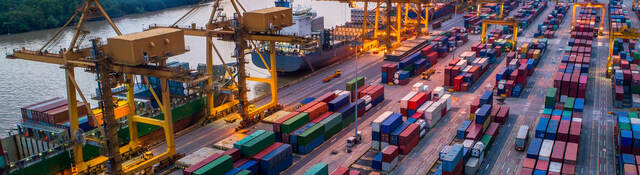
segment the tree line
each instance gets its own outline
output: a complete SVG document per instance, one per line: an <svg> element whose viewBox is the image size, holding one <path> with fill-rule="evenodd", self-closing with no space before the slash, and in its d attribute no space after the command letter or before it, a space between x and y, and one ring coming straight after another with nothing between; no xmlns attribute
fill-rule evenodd
<svg viewBox="0 0 640 175"><path fill-rule="evenodd" d="M0 0L0 34L17 33L59 27L63 25L74 12L85 0ZM99 0L102 5L112 18L120 17L129 14L149 12L174 7L185 5L194 4L201 0Z"/></svg>

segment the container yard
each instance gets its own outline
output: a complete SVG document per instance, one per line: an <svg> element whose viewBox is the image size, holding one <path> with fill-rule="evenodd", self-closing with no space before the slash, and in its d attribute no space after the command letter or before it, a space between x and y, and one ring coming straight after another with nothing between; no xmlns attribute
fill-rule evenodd
<svg viewBox="0 0 640 175"><path fill-rule="evenodd" d="M88 22L83 18L71 17L74 32L78 33L68 48L54 52L32 48L11 48L7 56L10 65L19 60L44 63L64 70L66 94L55 94L19 106L16 126L0 143L0 171L4 174L183 174L187 175L286 174L322 175L393 174L467 175L504 174L640 174L640 120L637 113L640 103L640 53L636 45L640 32L634 27L639 21L631 1L558 2L544 0L464 2L444 1L427 5L402 1L343 1L333 0L298 2L283 0L260 2L260 6L218 0L196 4L185 14L175 16L176 24L152 24L123 35L107 14L78 10L78 14L107 19ZM118 36L101 36L86 40L82 33L95 22L107 22ZM83 92L70 68L82 68L98 86L95 91ZM181 60L180 54L206 51L198 63ZM346 22L331 27L323 21L337 15L344 11ZM317 5L328 4L342 7L329 10L294 7L306 3ZM186 21L196 13L206 13L208 23ZM87 0L83 8L100 11L99 0ZM203 38L208 42L202 44L185 43L185 38ZM221 42L232 45L235 49L217 49ZM263 96L249 97L255 91L264 92ZM58 34L51 34L51 41L58 41ZM231 57L235 62L227 63L223 57ZM45 48L58 42L46 42ZM18 95L0 94L9 97Z"/></svg>

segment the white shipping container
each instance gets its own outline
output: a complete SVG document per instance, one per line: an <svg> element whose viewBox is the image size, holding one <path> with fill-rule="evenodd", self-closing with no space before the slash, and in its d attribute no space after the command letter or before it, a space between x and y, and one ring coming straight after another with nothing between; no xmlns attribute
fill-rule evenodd
<svg viewBox="0 0 640 175"><path fill-rule="evenodd" d="M397 157L395 158L394 158L392 162L388 163L386 162L382 162L382 170L388 172L389 172L395 168L397 166L398 162L398 157Z"/></svg>
<svg viewBox="0 0 640 175"><path fill-rule="evenodd" d="M464 146L462 147L468 148L472 148L475 142L474 140L467 139L465 140L464 140L462 144Z"/></svg>
<svg viewBox="0 0 640 175"><path fill-rule="evenodd" d="M438 103L443 103L444 105L444 110L448 112L452 106L451 101L451 96L450 94L446 94L442 96L443 97L438 100Z"/></svg>
<svg viewBox="0 0 640 175"><path fill-rule="evenodd" d="M640 94L632 94L632 107L635 108L640 108Z"/></svg>
<svg viewBox="0 0 640 175"><path fill-rule="evenodd" d="M422 119L417 119L415 123L419 125L421 131L422 130L426 130L426 121Z"/></svg>
<svg viewBox="0 0 640 175"><path fill-rule="evenodd" d="M178 160L176 164L183 167L188 167L198 163L199 162L216 153L223 153L223 151L215 149L208 147L203 147L198 150L190 154L189 154L182 158Z"/></svg>
<svg viewBox="0 0 640 175"><path fill-rule="evenodd" d="M338 95L338 96L347 95L348 95L350 99L351 97L351 91L343 91L339 94Z"/></svg>
<svg viewBox="0 0 640 175"><path fill-rule="evenodd" d="M467 65L467 60L463 60L459 61L456 65L456 67L465 68Z"/></svg>
<svg viewBox="0 0 640 175"><path fill-rule="evenodd" d="M433 104L433 101L426 101L424 104L419 107L416 111L419 113L424 113L428 108L429 107Z"/></svg>
<svg viewBox="0 0 640 175"><path fill-rule="evenodd" d="M366 104L370 104L372 100L372 99L370 95L365 95L362 97L360 98L365 101Z"/></svg>
<svg viewBox="0 0 640 175"><path fill-rule="evenodd" d="M539 154L539 160L550 161L550 158L554 142L555 141L551 140L545 139L542 144Z"/></svg>
<svg viewBox="0 0 640 175"><path fill-rule="evenodd" d="M636 118L628 118L630 119L630 123L633 124L640 124L640 119Z"/></svg>
<svg viewBox="0 0 640 175"><path fill-rule="evenodd" d="M435 88L432 92L432 98L430 99L434 100L437 99L443 94L444 94L445 91L443 87L439 86Z"/></svg>
<svg viewBox="0 0 640 175"><path fill-rule="evenodd" d="M415 83L412 87L412 91L415 92L421 92L424 90L423 86L424 88L424 84L422 83Z"/></svg>
<svg viewBox="0 0 640 175"><path fill-rule="evenodd" d="M473 147L471 151L473 157L480 157L482 156L484 152L483 152L485 147L484 143L480 142L476 142Z"/></svg>
<svg viewBox="0 0 640 175"><path fill-rule="evenodd" d="M448 153L452 146L450 145L447 145L443 146L439 153L439 159L444 159L444 155L446 155Z"/></svg>
<svg viewBox="0 0 640 175"><path fill-rule="evenodd" d="M392 114L394 113L390 111L386 111L383 113L375 119L372 123L372 131L376 132L380 132L381 124L382 122Z"/></svg>
<svg viewBox="0 0 640 175"><path fill-rule="evenodd" d="M423 90L422 88L421 92L425 92L429 91L429 86L427 85L423 85Z"/></svg>
<svg viewBox="0 0 640 175"><path fill-rule="evenodd" d="M420 132L420 136L419 136L421 140L426 134L426 129L421 129Z"/></svg>
<svg viewBox="0 0 640 175"><path fill-rule="evenodd" d="M573 123L574 122L578 122L582 123L582 118L572 118Z"/></svg>
<svg viewBox="0 0 640 175"><path fill-rule="evenodd" d="M482 70L485 70L488 66L489 63L488 58L484 58L480 61L479 62L480 66Z"/></svg>
<svg viewBox="0 0 640 175"><path fill-rule="evenodd" d="M335 89L334 94L337 96L343 92L343 90L336 90Z"/></svg>
<svg viewBox="0 0 640 175"><path fill-rule="evenodd" d="M400 102L400 107L403 108L408 108L408 101L412 98L418 93L416 92L411 92L409 93L402 98Z"/></svg>
<svg viewBox="0 0 640 175"><path fill-rule="evenodd" d="M555 162L550 162L549 167L549 172L559 173L561 172L562 164L563 163Z"/></svg>
<svg viewBox="0 0 640 175"><path fill-rule="evenodd" d="M468 66L464 67L464 69L462 71L462 73L468 73L472 67L473 66Z"/></svg>
<svg viewBox="0 0 640 175"><path fill-rule="evenodd" d="M440 120L441 116L442 109L443 105L442 103L435 102L426 110L425 110L424 114L423 114L426 120L432 120L433 122L437 122Z"/></svg>
<svg viewBox="0 0 640 175"><path fill-rule="evenodd" d="M365 107L365 111L369 111L371 109L372 105L372 104L369 103L369 105L368 103Z"/></svg>

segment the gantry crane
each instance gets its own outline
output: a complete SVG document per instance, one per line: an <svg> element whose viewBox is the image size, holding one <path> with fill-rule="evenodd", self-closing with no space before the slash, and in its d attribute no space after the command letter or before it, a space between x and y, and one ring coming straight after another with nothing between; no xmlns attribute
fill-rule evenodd
<svg viewBox="0 0 640 175"><path fill-rule="evenodd" d="M573 29L575 25L575 15L577 7L587 7L600 8L602 11L602 17L600 20L600 31L601 33L603 28L604 22L604 18L606 14L606 9L605 11L606 6L605 4L597 2L575 2L572 6L572 19L571 28Z"/></svg>
<svg viewBox="0 0 640 175"><path fill-rule="evenodd" d="M104 169L100 168L106 163L108 167L108 174L131 174L149 169L152 165L175 155L175 147L171 108L171 101L168 84L169 79L190 84L197 84L209 75L194 77L187 71L174 69L166 67L166 59L170 56L185 53L184 38L179 30L172 31L164 30L157 30L123 35L97 0L86 0L82 5L57 33L40 50L29 50L25 49L15 50L7 57L11 59L19 59L60 65L65 71L70 126L71 142L73 153L73 160L72 173L77 174L95 174ZM82 136L78 129L78 119L76 95L79 94L86 103L86 99L77 84L74 71L75 68L83 68L88 72L96 73L100 91L102 118L104 125L106 156L99 156L86 162L83 159L81 140ZM161 81L162 102L154 95L155 99L159 105L164 116L163 120L149 118L136 115L135 110L133 80L134 75L158 77ZM159 155L136 161L131 165L123 166L121 154L141 148L137 140L137 123L145 123L163 128L167 146L166 151ZM127 46L120 44L110 44L104 45L97 39L91 40L91 47L83 47L79 38L89 32L82 30L86 20L104 17L118 36L109 39L109 43L119 41L139 42L143 44L129 47L131 55L125 55ZM117 135L118 124L115 117L111 87L125 83L127 87L128 119L131 140L129 144L122 147L119 146ZM79 14L79 18L74 28L75 32L68 48L55 53L46 50L58 38L60 34ZM134 54L133 50L140 51L145 51L144 54ZM145 62L130 63L131 60L142 60ZM174 34L179 33L179 38ZM93 120L99 123L98 119Z"/></svg>
<svg viewBox="0 0 640 175"><path fill-rule="evenodd" d="M613 32L609 34L609 47L608 54L607 69L608 75L612 75L613 73L613 66L612 68L613 62L613 52L615 39L624 39L635 40L640 39L640 32L635 28L629 28L625 27L618 31L611 31Z"/></svg>
<svg viewBox="0 0 640 175"><path fill-rule="evenodd" d="M510 18L506 18L508 19L500 20L491 20L487 19L483 20L482 24L482 28L481 43L485 43L486 41L486 35L487 25L489 24L504 25L513 26L513 30L512 47L511 49L513 50L518 47L517 46L518 26L518 20L517 20Z"/></svg>
<svg viewBox="0 0 640 175"><path fill-rule="evenodd" d="M476 0L477 10L477 16L480 16L481 12L481 10L483 3L498 3L500 5L500 9L498 19L502 19L503 16L504 2L503 0Z"/></svg>
<svg viewBox="0 0 640 175"><path fill-rule="evenodd" d="M419 13L418 18L422 22L416 22L416 28L420 28L420 24L424 25L422 29L418 30L419 35L423 34L428 35L428 20L429 18L428 9L432 3L428 0L316 0L319 1L335 1L343 3L354 4L358 2L364 3L364 20L362 28L363 28L363 42L365 39L365 35L367 28L366 20L368 15L368 2L376 2L376 12L374 28L374 37L384 35L383 39L385 44L386 49L385 52L390 54L392 47L399 45L402 38L402 32L407 29L402 27L402 22L408 19L407 15L410 8ZM383 34L378 33L378 22L380 18L380 7L381 3L386 3L387 5L385 13L385 33ZM391 10L393 3L396 3L396 13L395 15L396 19L395 28L391 23ZM396 42L392 44L392 29L396 37ZM402 14L402 7L405 6L405 15ZM411 7L411 4L416 5L418 9ZM425 18L421 17L423 12L425 13ZM405 20L403 20L403 15Z"/></svg>
<svg viewBox="0 0 640 175"><path fill-rule="evenodd" d="M212 56L211 47L215 50L217 55L221 58L220 54L212 41L214 37L224 41L228 41L235 42L236 47L234 55L238 63L238 76L237 84L239 112L242 119L240 128L248 126L267 113L279 108L278 98L277 75L275 47L275 42L282 42L298 44L304 44L310 41L306 38L298 36L286 36L276 34L276 31L293 24L292 19L292 12L290 8L278 7L257 10L247 12L238 0L230 0L235 10L235 15L233 19L215 20L217 6L220 2L216 0L210 20L205 27L198 27L194 24L186 28L174 25L168 26L151 25L148 29L165 28L176 28L184 31L186 35L205 37L207 38L207 63L209 68L212 63ZM255 81L269 84L271 92L271 102L255 109L251 109L251 105L247 98L247 81ZM257 52L266 68L269 72L271 78L263 78L247 76L245 66L245 52L249 47L250 43L253 47L253 51ZM253 41L269 42L269 65L257 48ZM262 19L266 21L259 21L254 14L263 14L267 16L278 14L276 16ZM271 26L259 26L267 21L278 23L271 23ZM248 14L252 16L244 18ZM194 10L192 9L186 16Z"/></svg>

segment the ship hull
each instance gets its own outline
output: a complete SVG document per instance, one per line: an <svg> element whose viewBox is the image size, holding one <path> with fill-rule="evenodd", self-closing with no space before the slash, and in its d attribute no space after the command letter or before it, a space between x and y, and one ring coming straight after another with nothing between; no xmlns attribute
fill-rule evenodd
<svg viewBox="0 0 640 175"><path fill-rule="evenodd" d="M276 55L276 67L278 72L282 73L303 71L312 70L318 69L331 64L349 57L354 54L354 50L350 48L349 42L345 43L342 43L338 45L331 49L325 50L320 49L317 51L303 56L281 55ZM265 65L262 60L258 54L254 52L251 56L254 65L260 68L266 69ZM270 58L268 53L262 53L262 56L267 65L270 66Z"/></svg>

